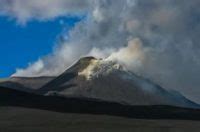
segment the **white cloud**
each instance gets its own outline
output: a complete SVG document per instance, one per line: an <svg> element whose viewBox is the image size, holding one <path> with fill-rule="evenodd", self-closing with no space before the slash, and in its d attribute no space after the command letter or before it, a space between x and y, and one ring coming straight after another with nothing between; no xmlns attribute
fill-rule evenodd
<svg viewBox="0 0 200 132"><path fill-rule="evenodd" d="M93 12L93 16L95 20L99 22L104 21L104 19L105 19L103 14L99 8L96 8Z"/></svg>
<svg viewBox="0 0 200 132"><path fill-rule="evenodd" d="M36 19L43 20L51 19L59 16L63 16L71 14L77 14L85 12L88 10L88 6L89 2L88 0L1 0L0 3L0 13L4 15L8 15L15 18L22 24L32 19Z"/></svg>
<svg viewBox="0 0 200 132"><path fill-rule="evenodd" d="M117 61L122 64L126 66L129 70L136 71L136 68L140 68L143 64L145 60L145 53L147 50L146 48L145 50L140 39L136 38L134 39L133 39L128 42L128 46L127 47L123 47L121 48L117 51L110 54L110 56L106 59L108 60Z"/></svg>
<svg viewBox="0 0 200 132"><path fill-rule="evenodd" d="M43 69L44 68L44 64L42 60L40 58L38 61L32 64L29 64L29 66L27 70L28 71L32 71L30 72L26 72L26 70L21 69L17 69L16 73L17 71L17 75L18 74L22 76L29 76L30 77L34 74L40 74L42 68Z"/></svg>
<svg viewBox="0 0 200 132"><path fill-rule="evenodd" d="M137 68L137 72L133 69L137 73L149 78L154 81L167 88L174 88L178 90L182 90L183 93L190 95L191 98L200 100L198 97L200 92L198 87L200 84L199 80L200 66L200 62L198 58L200 58L199 46L200 24L199 25L200 4L199 0L145 0L26 0L0 0L0 13L15 18L22 23L33 19L42 20L48 20L60 16L64 16L69 14L86 13L86 19L76 25L70 33L68 40L64 42L50 55L41 59L45 67L40 67L39 73L34 71L33 65L23 70L24 75L30 75L34 76L45 75L57 75L62 72L76 60L81 56L84 56L90 54L100 57L106 57L112 54L115 56L120 56L112 52L114 51L127 52L125 46L132 47L130 38L138 38L143 42L139 49L141 56L144 49L151 49L144 52L145 60L140 61L140 57L136 54L138 50L134 51L133 56L134 60L138 61L143 64ZM19 71L14 75L22 75ZM99 51L106 51L105 54ZM129 58L124 58L131 61ZM193 90L188 90L189 88Z"/></svg>

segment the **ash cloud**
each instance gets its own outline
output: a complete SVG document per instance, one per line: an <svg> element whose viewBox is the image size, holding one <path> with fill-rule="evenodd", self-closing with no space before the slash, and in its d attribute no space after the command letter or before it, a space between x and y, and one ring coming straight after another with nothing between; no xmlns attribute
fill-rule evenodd
<svg viewBox="0 0 200 132"><path fill-rule="evenodd" d="M60 16L85 14L86 18L77 24L69 34L68 39L59 44L53 53L42 58L25 69L18 69L16 73L12 76L33 76L56 75L61 73L76 60L83 56L90 55L103 58L113 58L121 62L120 60L121 54L128 53L130 52L130 56L124 58L122 62L131 70L140 75L150 79L166 88L178 90L192 99L200 102L200 98L198 97L200 93L199 85L200 61L199 62L200 54L200 22L200 1L198 0L141 0L84 0L77 0L76 2L73 0L46 0L42 1L36 0L32 0L25 2L22 0L12 0L8 1L4 0L0 2L0 13L17 19L17 21L24 23L33 19L40 20L49 20ZM36 11L43 11L42 15Z"/></svg>
<svg viewBox="0 0 200 132"><path fill-rule="evenodd" d="M130 70L135 71L133 72L137 72L138 69L144 64L146 56L145 55L147 51L148 53L148 48L144 48L142 45L142 43L139 38L138 40L137 38L135 39L133 39L129 41L127 47L121 48L119 50L114 52L110 54L110 56L105 59L107 60L114 61L120 63Z"/></svg>

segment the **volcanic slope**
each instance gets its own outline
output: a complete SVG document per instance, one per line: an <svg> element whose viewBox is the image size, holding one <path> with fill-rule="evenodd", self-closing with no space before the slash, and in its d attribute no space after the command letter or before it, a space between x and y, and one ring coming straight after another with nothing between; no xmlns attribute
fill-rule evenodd
<svg viewBox="0 0 200 132"><path fill-rule="evenodd" d="M166 90L158 85L157 85L149 80L143 78L129 71L124 67L117 63L109 60L97 59L93 57L85 57L82 58L69 68L62 74L48 83L38 90L39 93L47 96L49 95L53 95L65 97L88 98L114 102L127 105L167 105L183 107L200 107L180 94L174 93Z"/></svg>
<svg viewBox="0 0 200 132"><path fill-rule="evenodd" d="M40 88L47 83L55 78L56 77L51 76L53 77L47 77L43 76L45 77L13 77L6 79L4 79L4 80L0 82L0 86L5 87L11 88L13 89L25 91L29 92L33 92L38 89Z"/></svg>

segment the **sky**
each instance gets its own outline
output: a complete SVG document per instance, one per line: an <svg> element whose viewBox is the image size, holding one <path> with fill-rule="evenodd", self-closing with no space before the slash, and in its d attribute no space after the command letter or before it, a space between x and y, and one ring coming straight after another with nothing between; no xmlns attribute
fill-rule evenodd
<svg viewBox="0 0 200 132"><path fill-rule="evenodd" d="M91 55L98 58L110 58L127 67L127 69L145 78L149 79L167 89L177 90L187 97L197 102L200 102L200 83L199 79L200 69L200 15L200 0L0 0L0 55L1 59L0 68L0 77L6 77L10 75L15 76L26 76L30 77L39 76L51 76L60 74L75 61L81 57ZM57 38L66 38L61 41ZM62 25L63 22L68 25Z"/></svg>
<svg viewBox="0 0 200 132"><path fill-rule="evenodd" d="M24 68L28 66L28 64L35 61L42 56L44 56L51 52L52 52L53 48L55 44L59 39L59 34L60 34L65 30L69 30L74 27L75 24L80 21L81 18L77 17L72 17L68 16L70 17L62 17L49 21L37 22L39 21L32 21L24 25L17 24L14 20L10 19L7 17L0 17L0 58L1 62L0 67L0 78L5 78L11 76L16 70L16 68Z"/></svg>

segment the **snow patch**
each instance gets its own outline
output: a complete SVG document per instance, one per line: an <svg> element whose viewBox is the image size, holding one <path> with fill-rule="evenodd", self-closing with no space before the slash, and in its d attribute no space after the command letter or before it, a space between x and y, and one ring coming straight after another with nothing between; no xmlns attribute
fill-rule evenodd
<svg viewBox="0 0 200 132"><path fill-rule="evenodd" d="M127 70L124 67L119 64L117 64L117 63L113 61L109 61L101 59L94 59L96 60L91 60L90 64L83 70L77 74L80 76L84 76L87 80L90 80L95 77L99 77L101 75L106 75L112 72L122 70Z"/></svg>

